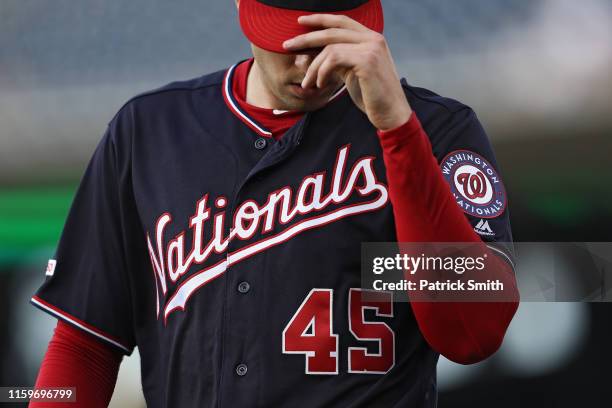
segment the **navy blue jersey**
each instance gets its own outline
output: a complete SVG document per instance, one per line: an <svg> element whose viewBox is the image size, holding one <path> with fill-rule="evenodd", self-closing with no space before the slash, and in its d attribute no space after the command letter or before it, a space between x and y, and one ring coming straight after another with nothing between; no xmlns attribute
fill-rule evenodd
<svg viewBox="0 0 612 408"><path fill-rule="evenodd" d="M45 282L31 301L34 305L94 335L129 356L136 345L140 351L143 389L148 407L372 407L435 407L437 353L428 346L418 328L409 303L394 302L391 294L361 300L360 254L362 242L395 242L396 236L381 148L376 130L345 91L320 110L308 113L277 142L243 112L238 112L230 92L231 69L187 81L175 83L131 99L112 119L82 179ZM486 242L512 242L505 193L490 144L472 109L458 102L403 83L406 94L430 139L434 153L468 219ZM511 246L499 244L496 250L511 262Z"/></svg>

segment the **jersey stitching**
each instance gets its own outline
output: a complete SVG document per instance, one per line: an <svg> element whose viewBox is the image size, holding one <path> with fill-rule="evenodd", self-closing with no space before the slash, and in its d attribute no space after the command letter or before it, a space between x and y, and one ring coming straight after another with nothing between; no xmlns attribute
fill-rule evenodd
<svg viewBox="0 0 612 408"><path fill-rule="evenodd" d="M222 81L216 80L211 83L204 84L196 87L192 87L185 85L172 85L172 83L155 90L150 91L134 96L124 103L118 111L111 120L110 122L114 121L121 111L126 108L126 106L136 101L150 96L154 96L159 95L164 93L175 92L192 92L208 88L217 86L223 83L221 78ZM187 80L186 82L199 80L203 78L210 77L221 73L226 71L219 71L208 75L204 77L199 77L191 80Z"/></svg>
<svg viewBox="0 0 612 408"><path fill-rule="evenodd" d="M457 109L453 109L449 106L450 104L432 98L428 98L417 93L415 88L402 81L402 87L408 92L416 98L422 101L436 104L441 106L451 113L456 113L464 109L471 109L470 107L459 102L453 100L457 105ZM435 95L441 99L449 100L448 98L444 98L438 95Z"/></svg>
<svg viewBox="0 0 612 408"><path fill-rule="evenodd" d="M115 177L118 182L120 175L117 165L117 146L112 139L110 141L113 153L114 159L112 163L112 170L115 174ZM123 258L122 260L123 266L123 270L127 272L129 269L127 260L129 257L129 254L125 252L128 245L126 245L124 234L121 234ZM136 344L136 333L134 330L134 322L133 309L129 306L129 328L132 342ZM121 273L119 275L123 283L124 290L127 290L129 297L128 299L133 299L131 287L130 283L125 274ZM120 199L116 201L119 208L119 223L123 224L125 220L124 218L125 210L125 206L123 206ZM130 166L130 175L129 180L131 185L130 190L133 194L133 187L131 161ZM119 182L115 186L118 197L122 196L119 186ZM132 134L131 141L132 143L134 139ZM133 149L130 153L130 162L131 160L131 156ZM133 206L137 207L135 201ZM140 213L139 215L139 222L140 220ZM142 223L140 222L141 226L142 228Z"/></svg>

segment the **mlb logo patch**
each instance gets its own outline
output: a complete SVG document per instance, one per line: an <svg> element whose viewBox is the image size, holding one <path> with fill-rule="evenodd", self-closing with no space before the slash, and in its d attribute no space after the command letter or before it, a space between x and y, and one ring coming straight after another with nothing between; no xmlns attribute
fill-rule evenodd
<svg viewBox="0 0 612 408"><path fill-rule="evenodd" d="M57 261L53 259L50 259L48 262L45 274L47 276L53 276L54 274L55 269Z"/></svg>

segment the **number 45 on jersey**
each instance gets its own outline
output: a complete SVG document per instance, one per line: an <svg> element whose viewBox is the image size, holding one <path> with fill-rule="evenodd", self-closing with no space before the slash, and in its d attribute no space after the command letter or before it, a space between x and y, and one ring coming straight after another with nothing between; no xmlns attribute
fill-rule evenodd
<svg viewBox="0 0 612 408"><path fill-rule="evenodd" d="M338 374L339 344L339 336L333 332L333 290L314 288L306 297L283 331L282 338L282 350L284 354L303 354L305 358L305 374ZM365 320L365 309L372 309L377 317L388 318L393 317L393 294L389 292L378 292L368 291L362 300L362 293L367 292L359 288L350 288L348 299L348 324L351 335L360 342L378 342L378 352L369 353L367 347L348 347L348 372L359 374L385 374L395 365L395 333L385 322Z"/></svg>

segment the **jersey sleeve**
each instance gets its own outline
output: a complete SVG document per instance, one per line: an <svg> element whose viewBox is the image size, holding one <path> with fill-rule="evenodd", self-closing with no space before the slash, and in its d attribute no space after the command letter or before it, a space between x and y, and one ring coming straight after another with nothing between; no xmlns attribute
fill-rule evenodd
<svg viewBox="0 0 612 408"><path fill-rule="evenodd" d="M473 110L463 106L451 114L451 116L440 129L439 137L432 138L432 147L443 175L450 187L457 204L462 210L475 231L490 249L502 257L514 268L515 257L507 194L490 141L486 133Z"/></svg>
<svg viewBox="0 0 612 408"><path fill-rule="evenodd" d="M136 212L131 185L129 154L117 142L118 134L125 130L114 120L109 126L93 155L83 176L72 204L54 258L49 262L44 283L31 299L33 305L87 332L112 345L125 354L130 355L135 345L130 304L129 268L126 250L138 230L139 218Z"/></svg>

